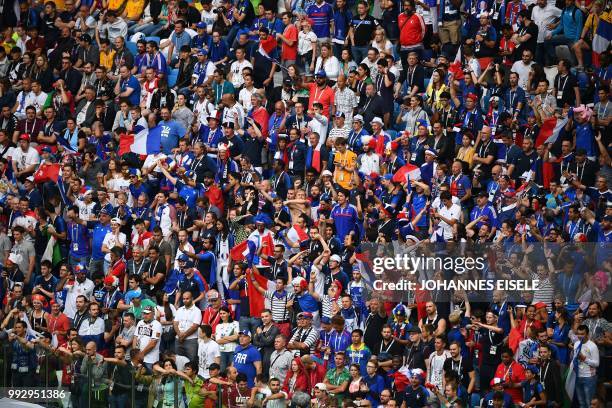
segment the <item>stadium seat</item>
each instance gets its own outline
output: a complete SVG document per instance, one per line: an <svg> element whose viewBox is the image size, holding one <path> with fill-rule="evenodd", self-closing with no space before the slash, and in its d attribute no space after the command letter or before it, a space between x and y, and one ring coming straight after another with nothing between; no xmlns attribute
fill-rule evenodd
<svg viewBox="0 0 612 408"><path fill-rule="evenodd" d="M134 55L138 54L137 53L137 47L136 43L134 43L130 41L126 42L126 48Z"/></svg>
<svg viewBox="0 0 612 408"><path fill-rule="evenodd" d="M566 59L570 61L572 66L573 66L577 65L577 61L575 57L567 45L559 45L555 47L555 52L557 59L557 60Z"/></svg>
<svg viewBox="0 0 612 408"><path fill-rule="evenodd" d="M168 85L171 89L175 85L178 77L179 71L178 69L171 69L168 75L167 81L168 79Z"/></svg>
<svg viewBox="0 0 612 408"><path fill-rule="evenodd" d="M150 37L145 37L145 39L147 42L152 41L156 42L159 46L160 42L160 37L154 36L148 36Z"/></svg>

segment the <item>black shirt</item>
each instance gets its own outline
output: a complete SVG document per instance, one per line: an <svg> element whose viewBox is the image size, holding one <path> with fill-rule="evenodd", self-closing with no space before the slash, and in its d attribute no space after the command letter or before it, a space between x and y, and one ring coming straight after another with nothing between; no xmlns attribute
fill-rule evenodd
<svg viewBox="0 0 612 408"><path fill-rule="evenodd" d="M469 373L474 371L472 360L470 358L460 357L459 361L456 361L451 358L449 358L444 362L443 369L445 373L450 373L448 372L454 371L457 373L462 384L467 388L470 382L470 378Z"/></svg>
<svg viewBox="0 0 612 408"><path fill-rule="evenodd" d="M573 106L575 105L575 92L574 88L579 86L577 82L576 77L571 74L561 76L561 74L557 74L554 81L554 86L557 91L557 106L562 107L566 104Z"/></svg>
<svg viewBox="0 0 612 408"><path fill-rule="evenodd" d="M382 328L387 322L387 317L381 317L378 313L374 313L370 312L370 313L365 320L364 327L364 343L372 350L377 350L376 345L380 343Z"/></svg>
<svg viewBox="0 0 612 408"><path fill-rule="evenodd" d="M360 47L369 45L373 37L374 32L379 23L371 16L367 15L363 20L356 14L351 21L349 25L353 28L354 36L354 45ZM358 61L359 64L362 61Z"/></svg>
<svg viewBox="0 0 612 408"><path fill-rule="evenodd" d="M524 26L518 29L518 36L522 36L527 34L531 35L530 39L525 42L518 45L515 50L515 60L520 59L522 54L523 50L528 49L532 51L532 55L535 55L537 45L538 29L537 25L532 21L528 26Z"/></svg>

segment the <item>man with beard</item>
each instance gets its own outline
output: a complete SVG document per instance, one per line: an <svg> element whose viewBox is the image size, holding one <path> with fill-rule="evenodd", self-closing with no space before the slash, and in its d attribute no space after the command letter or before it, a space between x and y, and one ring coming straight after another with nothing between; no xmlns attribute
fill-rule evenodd
<svg viewBox="0 0 612 408"><path fill-rule="evenodd" d="M196 361L198 348L198 336L197 331L202 319L202 314L200 310L194 303L191 291L184 291L182 295L183 306L178 309L174 318L173 326L177 336L176 349L176 354L186 356L192 361Z"/></svg>
<svg viewBox="0 0 612 408"><path fill-rule="evenodd" d="M154 308L150 306L145 306L142 312L142 320L137 324L132 346L134 350L139 350L138 361L142 361L149 371L152 369L153 364L159 360L159 346L162 329L161 323L154 318Z"/></svg>

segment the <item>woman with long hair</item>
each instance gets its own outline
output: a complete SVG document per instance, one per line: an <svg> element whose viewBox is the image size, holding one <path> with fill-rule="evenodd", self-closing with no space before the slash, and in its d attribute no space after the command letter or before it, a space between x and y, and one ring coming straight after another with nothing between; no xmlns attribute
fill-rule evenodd
<svg viewBox="0 0 612 408"><path fill-rule="evenodd" d="M536 93L539 82L547 78L545 73L543 67L538 64L533 64L529 72L528 76L527 87L526 92L531 95L535 95Z"/></svg>
<svg viewBox="0 0 612 408"><path fill-rule="evenodd" d="M282 389L288 396L288 398L292 398L293 394L299 391L309 393L310 389L309 379L305 371L302 361L300 357L295 357L291 363L289 371L286 376L283 384Z"/></svg>
<svg viewBox="0 0 612 408"><path fill-rule="evenodd" d="M49 93L53 88L53 73L48 61L47 57L44 53L37 56L34 63L34 67L32 68L31 77L32 81L36 81L39 82L43 91Z"/></svg>
<svg viewBox="0 0 612 408"><path fill-rule="evenodd" d="M155 380L155 389L156 397L155 399L158 403L157 407L166 408L164 407L183 408L187 406L187 400L184 385L184 380L193 383L193 380L184 373L178 370L175 362L171 359L167 359L162 362L159 372L162 375Z"/></svg>
<svg viewBox="0 0 612 408"><path fill-rule="evenodd" d="M121 172L121 165L119 159L113 157L108 163L108 170L104 177L104 184L108 189L108 181L124 178Z"/></svg>
<svg viewBox="0 0 612 408"><path fill-rule="evenodd" d="M460 147L456 156L456 159L468 164L470 169L473 165L473 159L475 151L475 148L472 143L472 136L471 132L464 131L462 138L462 143Z"/></svg>
<svg viewBox="0 0 612 408"><path fill-rule="evenodd" d="M325 71L328 79L334 83L336 82L338 77L340 73L340 64L337 58L333 54L333 50L331 44L327 43L321 44L320 52L320 56L317 58L315 66L315 73L321 70Z"/></svg>
<svg viewBox="0 0 612 408"><path fill-rule="evenodd" d="M223 293L222 289L224 281L224 277L227 277L227 283L229 286L229 274L227 270L230 258L230 251L235 245L235 236L230 230L228 220L224 218L221 218L216 221L216 227L217 233L215 241L216 242L217 266L217 281L219 292Z"/></svg>
<svg viewBox="0 0 612 408"><path fill-rule="evenodd" d="M216 327L214 336L216 341L219 346L221 354L221 371L225 370L225 368L231 365L233 355L234 351L238 344L239 330L239 326L238 322L233 320L230 310L227 306L222 306L219 311L220 321Z"/></svg>
<svg viewBox="0 0 612 408"><path fill-rule="evenodd" d="M423 99L418 95L410 96L410 103L407 109L402 105L400 113L397 117L396 124L400 125L405 122L405 130L409 132L411 136L416 134L420 122L425 121L429 124L429 118L427 113L423 107Z"/></svg>
<svg viewBox="0 0 612 408"><path fill-rule="evenodd" d="M389 39L387 39L384 27L378 26L380 27L376 28L374 38L371 43L371 47L377 49L380 54L380 58L385 58L386 55L393 55L393 45Z"/></svg>
<svg viewBox="0 0 612 408"><path fill-rule="evenodd" d="M430 82L427 87L426 91L427 99L427 103L430 108L434 112L443 108L443 106L440 100L440 96L443 92L448 91L448 88L444 82L445 75L444 71L440 69L436 69L433 73Z"/></svg>
<svg viewBox="0 0 612 408"><path fill-rule="evenodd" d="M355 86L354 90L358 96L358 97L362 98L366 98L366 85L373 83L371 76L371 71L369 67L364 63L360 63L357 67L357 73Z"/></svg>
<svg viewBox="0 0 612 408"><path fill-rule="evenodd" d="M569 355L570 355L568 346L569 342L569 334L571 327L569 316L566 309L563 306L554 310L554 321L551 329L549 328L550 343L556 346L558 351L557 359L561 365L566 366L569 364Z"/></svg>
<svg viewBox="0 0 612 408"><path fill-rule="evenodd" d="M354 401L357 400L361 400L365 398L367 394L369 389L367 385L364 381L361 375L360 368L358 364L352 363L349 368L350 381L347 389L349 398Z"/></svg>
<svg viewBox="0 0 612 408"><path fill-rule="evenodd" d="M301 70L303 70L305 76L313 76L315 72L315 65L317 54L317 35L312 31L312 27L310 23L310 19L305 19L301 21L301 26L298 35L298 59Z"/></svg>
<svg viewBox="0 0 612 408"><path fill-rule="evenodd" d="M340 72L346 77L348 77L350 72L357 69L357 65L353 59L351 51L349 47L346 47L341 50L339 63L340 67Z"/></svg>
<svg viewBox="0 0 612 408"><path fill-rule="evenodd" d="M45 301L44 295L36 294L32 296L32 309L30 313L28 313L28 318L30 322L30 325L35 332L41 333L47 330L48 325L47 322L48 314L43 308Z"/></svg>

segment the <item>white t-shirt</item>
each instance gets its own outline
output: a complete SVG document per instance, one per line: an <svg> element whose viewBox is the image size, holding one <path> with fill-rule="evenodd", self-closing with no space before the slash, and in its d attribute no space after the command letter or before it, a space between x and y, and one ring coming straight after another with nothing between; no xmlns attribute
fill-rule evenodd
<svg viewBox="0 0 612 408"><path fill-rule="evenodd" d="M77 310L76 305L76 298L81 295L85 296L88 301L90 299L95 285L91 280L85 279L84 283L79 283L76 279L72 285L66 285L67 293L66 299L64 307L64 312L69 319L73 319L75 315Z"/></svg>
<svg viewBox="0 0 612 408"><path fill-rule="evenodd" d="M109 250L118 245L119 244L123 246L125 245L127 238L125 234L121 232L116 236L112 231L106 234L103 241L103 245L106 245ZM105 260L110 262L110 253L105 254Z"/></svg>
<svg viewBox="0 0 612 408"><path fill-rule="evenodd" d="M313 50L313 46L312 43L317 41L317 37L315 33L311 31L307 33L300 31L298 34L298 51L299 55L304 55L309 52Z"/></svg>
<svg viewBox="0 0 612 408"><path fill-rule="evenodd" d="M39 164L40 160L40 157L37 151L33 147L29 146L27 151L25 153L22 148L15 148L12 153L12 159L16 164L17 170L21 171L30 166Z"/></svg>
<svg viewBox="0 0 612 408"><path fill-rule="evenodd" d="M439 211L440 215L448 219L454 219L458 221L460 220L461 212L461 207L453 203L450 208L443 206ZM440 219L440 224L439 224L442 228L444 232L444 238L447 240L452 239L453 235L453 230L452 226L448 224L444 221Z"/></svg>
<svg viewBox="0 0 612 408"><path fill-rule="evenodd" d="M198 375L202 376L205 380L206 379L210 378L209 370L208 368L211 364L215 362L215 358L220 357L220 349L218 344L214 340L205 341L199 337L198 342L198 362L199 366Z"/></svg>
<svg viewBox="0 0 612 408"><path fill-rule="evenodd" d="M230 323L220 323L216 326L215 331L215 338L217 341L222 338L230 336L239 333L239 325L237 321L234 321ZM237 345L237 341L227 343L223 344L219 344L220 351L225 352L233 352Z"/></svg>
<svg viewBox="0 0 612 408"><path fill-rule="evenodd" d="M30 94L30 104L35 107L36 111L39 112L41 111L47 99L47 95L46 93L41 91L40 94L37 95L32 92Z"/></svg>
<svg viewBox="0 0 612 408"><path fill-rule="evenodd" d="M138 322L136 327L135 336L137 339L137 345L139 350L143 350L149 343L152 339L157 339L157 342L154 348L144 356L144 362L146 363L153 364L159 360L159 354L160 340L162 329L161 323L157 320L153 320L149 323L147 323L143 320Z"/></svg>
<svg viewBox="0 0 612 408"><path fill-rule="evenodd" d="M247 67L253 68L251 62L245 59L241 62L235 61L231 64L230 71L232 74L231 81L233 85L236 89L243 85L244 81L242 74L242 70Z"/></svg>
<svg viewBox="0 0 612 408"><path fill-rule="evenodd" d="M531 69L531 66L535 64L533 60L529 65L525 65L522 60L520 60L515 62L512 66L512 71L517 73L519 77L518 85L525 90L527 90L527 88L529 77L529 73Z"/></svg>
<svg viewBox="0 0 612 408"><path fill-rule="evenodd" d="M556 17L560 17L562 12L559 8L555 7L554 3L552 4L548 3L545 7L541 7L537 5L532 9L532 19L538 27L538 36L537 43L543 43L545 40L547 34L551 32L546 26L554 21Z"/></svg>
<svg viewBox="0 0 612 408"><path fill-rule="evenodd" d="M130 200L131 196L129 189L131 183L129 179L121 178L113 178L107 182L108 187L110 191L124 192L128 195L128 200ZM118 206L117 199L117 195L118 194L114 193L110 195L110 202L114 207ZM128 205L133 204L128 201Z"/></svg>
<svg viewBox="0 0 612 408"><path fill-rule="evenodd" d="M245 87L240 90L238 98L240 104L242 104L245 109L250 110L252 107L251 98L253 94L258 90L254 87L250 90Z"/></svg>
<svg viewBox="0 0 612 408"><path fill-rule="evenodd" d="M202 314L200 309L193 304L189 309L184 306L178 309L174 319L175 322L178 322L178 328L180 332L184 332L191 328L193 324L200 325L202 317ZM198 334L196 329L194 332L189 335L186 339L198 339Z"/></svg>

